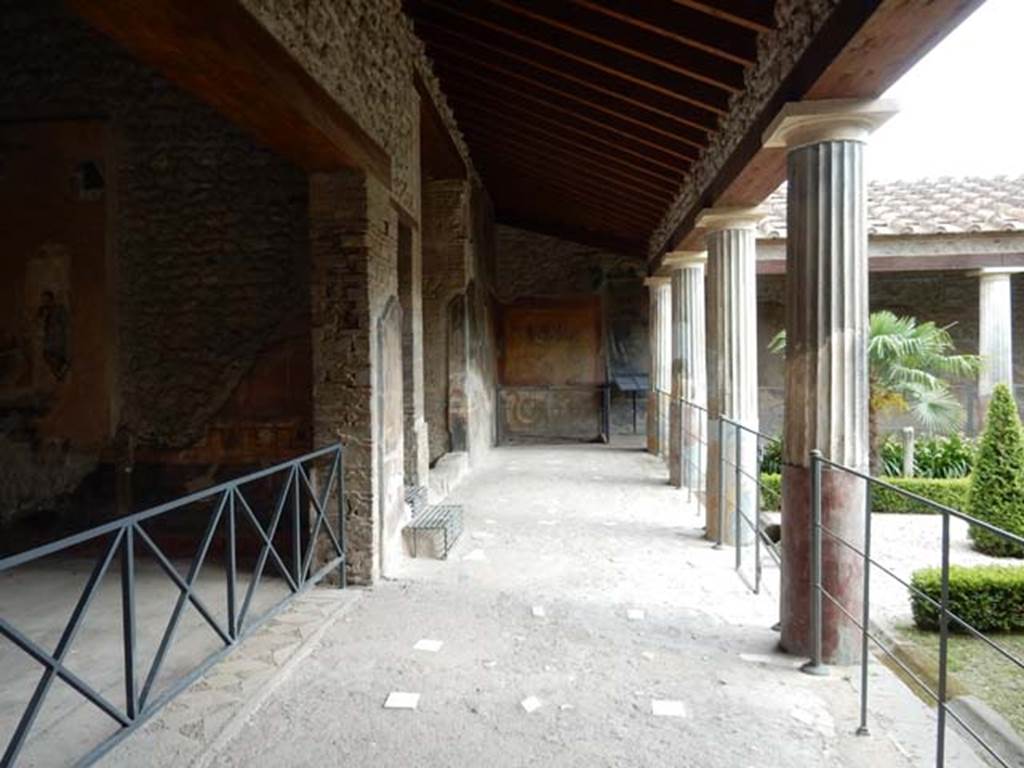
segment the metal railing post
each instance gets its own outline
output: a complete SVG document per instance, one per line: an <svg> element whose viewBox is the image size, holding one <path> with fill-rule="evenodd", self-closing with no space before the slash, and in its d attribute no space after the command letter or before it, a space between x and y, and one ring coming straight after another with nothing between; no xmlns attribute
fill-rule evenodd
<svg viewBox="0 0 1024 768"><path fill-rule="evenodd" d="M122 541L121 564L122 613L123 635L124 677L126 705L125 712L130 721L138 717L138 691L135 672L136 634L134 545L135 523L129 523L125 528Z"/></svg>
<svg viewBox="0 0 1024 768"><path fill-rule="evenodd" d="M738 572L741 568L742 560L741 542L742 538L742 507L741 503L742 471L742 431L738 423L734 423L735 446L734 455L735 466L734 471L734 534L735 556L735 567Z"/></svg>
<svg viewBox="0 0 1024 768"><path fill-rule="evenodd" d="M294 578L296 589L301 589L303 582L301 547L300 512L300 498L299 479L300 465L297 461L295 465L296 470L292 492L293 519L292 542L294 565Z"/></svg>
<svg viewBox="0 0 1024 768"><path fill-rule="evenodd" d="M718 521L717 540L715 546L716 549L721 549L724 544L724 535L725 515L724 511L725 499L725 480L724 441L724 421L721 414L719 414L717 427L719 455L718 460L719 467L718 482L718 492L717 511Z"/></svg>
<svg viewBox="0 0 1024 768"><path fill-rule="evenodd" d="M755 580L754 593L759 594L762 575L761 557L760 520L761 491L760 478L761 455L759 450L755 450L756 458L756 464L754 468L755 479L754 484L754 506L753 510L754 526L754 556ZM755 449L757 446L758 438L755 434Z"/></svg>
<svg viewBox="0 0 1024 768"><path fill-rule="evenodd" d="M339 585L343 590L347 585L347 546L345 512L345 487L343 446L339 443L336 456L337 466L338 513L339 542L343 550L341 554L341 561L339 565Z"/></svg>
<svg viewBox="0 0 1024 768"><path fill-rule="evenodd" d="M942 535L941 583L940 614L940 634L938 672L938 702L936 748L936 767L940 768L944 767L947 703L947 684L949 617L949 581L950 559L950 517L948 512L943 510Z"/></svg>
<svg viewBox="0 0 1024 768"><path fill-rule="evenodd" d="M233 641L238 639L238 634L236 603L236 588L237 574L236 551L235 500L236 488L232 487L227 493L226 543L225 541L227 565L226 577L227 581L227 598L228 634Z"/></svg>
<svg viewBox="0 0 1024 768"><path fill-rule="evenodd" d="M871 531L872 494L873 488L871 481L865 480L866 489L865 496L865 527L863 563L864 571L863 575L861 657L861 685L860 722L855 734L863 736L870 734L867 722L868 698L868 683L870 600Z"/></svg>
<svg viewBox="0 0 1024 768"><path fill-rule="evenodd" d="M811 583L810 606L811 632L811 656L809 661L802 666L801 670L808 674L823 675L827 674L827 670L822 661L822 548L821 535L822 513L821 507L822 495L822 453L816 449L811 451L810 457L811 465L811 508L812 516L811 539Z"/></svg>

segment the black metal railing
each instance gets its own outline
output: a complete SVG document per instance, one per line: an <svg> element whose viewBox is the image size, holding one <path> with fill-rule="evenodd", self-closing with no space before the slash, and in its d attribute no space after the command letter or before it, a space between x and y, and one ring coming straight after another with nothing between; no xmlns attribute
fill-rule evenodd
<svg viewBox="0 0 1024 768"><path fill-rule="evenodd" d="M341 587L345 586L345 505L342 445L336 444L297 458L0 560L0 575L39 563L49 557L99 553L53 650L48 650L0 614L0 634L44 670L6 744L0 763L3 768L15 765L55 680L59 679L114 722L116 730L76 762L87 765L100 757L195 680L295 596L337 569ZM123 707L111 702L112 692L90 683L67 666L69 652L115 558L120 562L121 629L103 627L105 643L120 643L123 662ZM180 592L149 664L144 668L136 648L138 636L136 560L142 556L149 558ZM217 637L220 647L161 688L156 683L174 642L184 610L190 604ZM197 510L206 520L186 573L182 574L160 544L157 524ZM218 617L197 590L197 579L219 530L226 578L224 615ZM254 598L269 560L286 586L287 594L256 615ZM251 564L251 576L243 596L238 593L239 557ZM336 530L329 521L332 494L336 504ZM255 544L259 552L240 551L240 543ZM277 499L263 510L258 499Z"/></svg>
<svg viewBox="0 0 1024 768"><path fill-rule="evenodd" d="M935 765L941 768L945 765L947 725L949 718L998 765L1008 768L1017 764L1008 761L988 739L974 728L949 705L949 642L951 631L966 633L982 642L1007 662L1016 673L1024 672L1024 660L950 609L951 521L957 519L984 530L1005 541L1024 546L1024 538L957 510L890 484L857 470L824 458L820 452L814 450L811 454L811 501L812 523L811 552L811 597L812 657L807 666L812 671L822 668L823 603L826 599L861 632L860 685L860 721L857 733L867 734L869 686L868 665L872 645L878 648L937 708ZM942 517L940 600L935 599L902 578L872 555L871 511L873 491L879 488L904 497L931 509ZM871 580L872 568L894 580L938 612L939 636L937 680L934 687L900 658L887 644L873 624L871 608ZM865 485L863 541L852 541L823 523L823 474L826 470L862 480ZM861 560L863 571L861 615L856 615L824 586L822 558L823 541L826 537Z"/></svg>

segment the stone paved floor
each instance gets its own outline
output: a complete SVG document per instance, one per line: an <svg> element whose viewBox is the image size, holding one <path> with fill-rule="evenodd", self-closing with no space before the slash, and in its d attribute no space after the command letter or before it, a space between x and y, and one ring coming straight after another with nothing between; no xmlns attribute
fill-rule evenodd
<svg viewBox="0 0 1024 768"><path fill-rule="evenodd" d="M752 596L732 570L732 553L713 550L701 537L701 520L683 493L667 487L663 464L633 447L575 446L497 449L455 494L466 507L467 532L449 561L410 560L400 579L378 585L324 633L318 646L229 740L214 743L201 762L220 766L374 765L379 766L774 766L906 766L931 764L933 716L882 667L872 665L872 737L857 737L856 672L838 669L828 678L811 678L795 670L800 661L775 653L777 605L771 595ZM391 690L420 693L418 711L386 710L382 705ZM152 765L169 764L159 735L138 742ZM654 717L653 700L682 701L684 717ZM977 765L976 758L951 736L949 765ZM437 654L412 649L423 637L444 641ZM533 696L540 707L528 714L520 703Z"/></svg>

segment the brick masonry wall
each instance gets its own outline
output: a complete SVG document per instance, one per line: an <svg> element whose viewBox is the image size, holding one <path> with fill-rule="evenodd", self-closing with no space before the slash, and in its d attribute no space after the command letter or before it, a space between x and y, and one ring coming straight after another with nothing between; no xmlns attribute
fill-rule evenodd
<svg viewBox="0 0 1024 768"><path fill-rule="evenodd" d="M139 451L188 449L205 440L195 461L203 461L240 435L210 435L211 425L267 350L308 343L309 293L308 289L307 184L304 172L257 144L213 110L181 90L81 22L54 0L0 0L0 118L9 121L60 119L70 116L101 115L108 121L112 147L107 158L99 158L113 204L108 222L108 242L114 253L117 312L117 385L122 435L130 435ZM308 445L308 397L294 397L270 421L289 434L266 443L262 432L252 431L262 457L282 446L290 453ZM288 364L309 367L307 351L304 362L291 359ZM226 446L223 454L237 457L236 446Z"/></svg>
<svg viewBox="0 0 1024 768"><path fill-rule="evenodd" d="M499 301L509 303L529 298L601 296L606 351L611 343L619 343L624 356L634 360L637 372L646 373L648 360L647 345L647 291L642 282L646 267L642 255L620 254L522 229L500 225L497 229L496 285ZM633 430L633 395L613 390L610 419L613 434L631 434ZM637 433L645 433L646 415L645 396L637 397ZM586 430L592 430L595 417L587 411L579 417L587 421Z"/></svg>
<svg viewBox="0 0 1024 768"><path fill-rule="evenodd" d="M340 3L333 0L242 0L244 4L360 125L390 155L392 163L392 194L415 217L419 215L419 102L413 76L419 76L448 126L467 166L472 167L466 147L427 60L422 45L413 32L410 21L401 13L401 0L348 0Z"/></svg>
<svg viewBox="0 0 1024 768"><path fill-rule="evenodd" d="M320 445L341 439L345 444L349 577L356 583L367 583L380 572L376 554L381 516L374 509L396 479L401 483L401 472L381 473L377 442L384 431L401 441L403 426L400 410L389 423L381 423L376 383L380 375L377 324L391 298L397 296L397 216L385 189L359 171L333 174L313 174L310 179L310 231L312 263L313 393L313 425L315 441ZM401 345L385 351L384 363L401 370ZM401 515L403 511L389 508L384 514Z"/></svg>

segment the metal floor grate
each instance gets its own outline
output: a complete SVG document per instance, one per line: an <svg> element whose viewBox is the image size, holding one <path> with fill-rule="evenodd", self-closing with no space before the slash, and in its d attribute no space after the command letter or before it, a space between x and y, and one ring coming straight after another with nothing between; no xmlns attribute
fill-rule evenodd
<svg viewBox="0 0 1024 768"><path fill-rule="evenodd" d="M411 532L413 557L417 557L419 535L423 532L441 532L443 544L441 559L446 559L451 548L457 540L463 529L463 509L461 505L442 504L426 506L417 514L413 518L406 528Z"/></svg>

